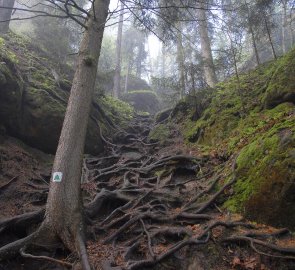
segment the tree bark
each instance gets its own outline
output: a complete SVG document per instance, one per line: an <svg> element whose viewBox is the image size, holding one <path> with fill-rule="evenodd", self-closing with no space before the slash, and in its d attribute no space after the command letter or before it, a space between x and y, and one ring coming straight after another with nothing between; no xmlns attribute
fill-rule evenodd
<svg viewBox="0 0 295 270"><path fill-rule="evenodd" d="M234 66L236 79L238 84L237 90L241 100L242 107L242 111L243 115L246 113L245 104L244 98L241 89L241 83L238 69L236 55L236 51L234 47L233 41L230 33L227 33L230 41L230 47L232 54Z"/></svg>
<svg viewBox="0 0 295 270"><path fill-rule="evenodd" d="M144 51L145 53L144 43L140 43L138 47L138 53L136 61L136 76L139 78L141 78L142 74L142 62Z"/></svg>
<svg viewBox="0 0 295 270"><path fill-rule="evenodd" d="M195 74L193 66L193 64L191 64L190 67L190 73L192 84L192 94L195 98L196 93L195 80Z"/></svg>
<svg viewBox="0 0 295 270"><path fill-rule="evenodd" d="M253 48L257 64L258 65L260 65L260 59L257 46L255 38L254 30L251 22L249 7L247 2L246 1L244 2L247 10L247 18L249 31L251 35L252 43Z"/></svg>
<svg viewBox="0 0 295 270"><path fill-rule="evenodd" d="M125 79L125 86L124 93L128 93L128 86L129 82L130 70L131 65L130 56L128 59L127 67L127 71Z"/></svg>
<svg viewBox="0 0 295 270"><path fill-rule="evenodd" d="M123 29L124 11L124 7L123 0L122 0L120 8L121 8L120 12L118 28L117 36L116 51L116 65L114 79L114 84L113 93L114 97L118 98L120 94L121 90L121 58L122 38Z"/></svg>
<svg viewBox="0 0 295 270"><path fill-rule="evenodd" d="M274 59L277 59L277 57L273 43L271 35L271 32L269 27L268 22L266 18L264 18L265 26L267 31L268 39L270 43L271 47L271 49Z"/></svg>
<svg viewBox="0 0 295 270"><path fill-rule="evenodd" d="M179 73L180 79L179 77L180 85L180 98L181 100L184 96L185 92L185 80L184 61L184 54L182 40L182 28L180 23L178 23L178 27L177 44L177 60Z"/></svg>
<svg viewBox="0 0 295 270"><path fill-rule="evenodd" d="M96 0L93 5L94 14L89 17L87 23L87 28L82 39L79 51L76 71L74 77L70 96L59 142L53 166L53 173L58 172L62 172L62 178L60 182L56 182L51 179L49 193L46 208L45 219L41 226L46 228L50 232L57 237L62 240L66 247L72 250L79 250L77 246L81 241L80 237L83 232L82 203L80 183L86 131L94 89L98 62L106 19L108 14L108 8L110 0Z"/></svg>
<svg viewBox="0 0 295 270"><path fill-rule="evenodd" d="M206 83L211 87L214 87L217 82L217 78L215 72L211 47L210 40L208 32L207 17L206 18L205 3L202 1L197 3L197 16L200 35L201 47L201 57L202 55L204 74Z"/></svg>
<svg viewBox="0 0 295 270"><path fill-rule="evenodd" d="M249 30L251 35L252 43L253 47L256 60L258 66L259 64L260 66L260 59L258 51L256 42L253 28L250 22L249 23Z"/></svg>
<svg viewBox="0 0 295 270"><path fill-rule="evenodd" d="M287 52L286 45L287 42L286 41L287 37L286 39L286 32L287 16L287 5L286 1L282 1L283 10L282 11L282 19L281 24L282 24L281 28L282 26L281 32L282 30L282 51L284 55Z"/></svg>
<svg viewBox="0 0 295 270"><path fill-rule="evenodd" d="M4 34L8 32L13 9L15 1L16 0L0 0L0 34ZM6 8L3 8L4 7Z"/></svg>
<svg viewBox="0 0 295 270"><path fill-rule="evenodd" d="M161 54L162 58L161 73L161 77L164 78L165 78L166 74L165 75L166 63L166 49L164 43L162 43L162 56Z"/></svg>

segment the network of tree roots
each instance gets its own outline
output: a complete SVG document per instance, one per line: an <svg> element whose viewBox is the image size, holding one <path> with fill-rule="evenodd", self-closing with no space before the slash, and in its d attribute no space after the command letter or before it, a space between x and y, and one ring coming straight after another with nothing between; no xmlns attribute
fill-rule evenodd
<svg viewBox="0 0 295 270"><path fill-rule="evenodd" d="M105 139L106 151L101 157L88 157L84 159L82 188L84 199L84 211L87 230L86 239L88 258L93 269L113 270L118 269L143 269L151 267L155 269L165 269L165 261L177 261L184 265L192 254L207 245L221 247L236 260L222 263L237 269L270 269L266 268L244 268L240 259L236 259L235 249L244 249L250 254L259 254L259 257L267 258L270 265L278 260L284 264L292 264L295 257L295 248L283 246L283 240L293 241L289 229L276 229L249 222L238 215L231 215L222 208L222 204L233 191L232 186L236 182L234 157L228 159L189 155L189 151L176 151L177 145L172 145L162 148L156 143L147 143L147 137L152 120L144 117L137 117L133 121L127 131L121 131L116 134L116 139L111 143ZM78 268L79 255L68 253L60 247L30 246L21 246L18 257L19 262L26 260L37 261L41 264L35 269L42 269L42 265L48 269ZM16 239L29 235L43 221L44 211L42 204L39 210L0 221L0 237L8 233L12 236L8 245L13 245ZM6 254L2 252L5 246L0 249L0 269L10 269ZM39 193L46 194L49 187L41 182L37 185L32 182L31 186ZM0 187L0 192L12 183L8 183ZM176 263L166 268L177 269Z"/></svg>

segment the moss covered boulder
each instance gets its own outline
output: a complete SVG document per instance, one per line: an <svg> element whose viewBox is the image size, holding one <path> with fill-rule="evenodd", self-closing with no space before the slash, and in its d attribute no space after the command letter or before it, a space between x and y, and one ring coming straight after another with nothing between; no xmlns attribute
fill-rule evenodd
<svg viewBox="0 0 295 270"><path fill-rule="evenodd" d="M131 91L126 94L122 97L123 99L134 107L136 111L143 112L147 112L152 114L156 113L159 109L160 105L159 100L155 92L148 90L139 90L135 91Z"/></svg>
<svg viewBox="0 0 295 270"><path fill-rule="evenodd" d="M12 126L17 123L17 118L21 108L21 103L23 91L23 87L21 78L15 74L15 70L12 64L7 58L4 62L2 58L0 65L0 121L3 122L5 121L8 125Z"/></svg>
<svg viewBox="0 0 295 270"><path fill-rule="evenodd" d="M240 82L233 78L218 84L213 91L205 93L199 97L197 103L193 103L189 100L182 100L176 107L171 115L170 124L178 125L185 142L191 146L196 146L206 154L211 153L218 153L222 157L229 158L233 161L237 156L237 181L232 190L232 194L224 205L229 211L242 213L250 219L278 226L285 226L295 229L295 112L294 98L295 68L295 48L289 53L277 60L264 64L249 72L240 75ZM231 172L233 168L229 167L225 171ZM202 104L201 108L195 104ZM153 133L157 134L157 127Z"/></svg>
<svg viewBox="0 0 295 270"><path fill-rule="evenodd" d="M279 104L283 102L291 102L295 105L295 78L294 74L295 66L295 48L286 55L278 60L275 65L273 65L270 71L273 74L268 84L264 100L265 106L267 108L272 108Z"/></svg>
<svg viewBox="0 0 295 270"><path fill-rule="evenodd" d="M169 139L170 137L170 130L169 126L168 126L164 124L158 124L152 129L148 136L149 142L153 143L158 142L159 142L160 145L165 145Z"/></svg>
<svg viewBox="0 0 295 270"><path fill-rule="evenodd" d="M55 153L59 138L69 96L70 82L72 78L64 74L74 74L69 70L65 70L57 82L52 71L55 66L55 62L49 58L44 57L42 50L34 48L30 42L19 37L13 34L9 34L5 40L0 41L0 125L4 126L8 134L18 138L22 140L29 145L37 148L48 153ZM100 128L104 135L110 135L114 128L113 122L120 124L130 118L132 109L125 103L125 107L118 101L97 94L94 99L89 119L84 119L88 122L88 126L85 149L86 153L97 154L103 150L103 143L100 134ZM30 53L27 48L31 49Z"/></svg>
<svg viewBox="0 0 295 270"><path fill-rule="evenodd" d="M261 132L254 136L250 143L242 148L237 158L237 182L234 186L234 195L224 204L228 209L234 212L240 212L246 215L248 218L278 226L287 226L290 228L295 228L295 145L294 105L290 104L283 104L275 108L269 115L276 113L283 112L278 119L270 118L268 123L269 127L265 126L266 132Z"/></svg>

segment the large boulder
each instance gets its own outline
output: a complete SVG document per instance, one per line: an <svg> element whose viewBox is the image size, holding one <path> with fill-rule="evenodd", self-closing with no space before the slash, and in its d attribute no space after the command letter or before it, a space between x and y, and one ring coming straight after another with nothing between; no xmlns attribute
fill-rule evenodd
<svg viewBox="0 0 295 270"><path fill-rule="evenodd" d="M0 123L6 127L7 133L21 139L29 145L48 153L55 153L61 130L66 108L67 100L70 93L63 92L63 98L59 97L56 93L63 91L53 84L52 88L48 87L43 89L34 87L27 83L24 88L17 78L6 65L0 72L1 81L0 84ZM89 120L86 143L86 153L96 154L103 150L103 145L100 136L99 128L92 119ZM96 118L100 123L102 119Z"/></svg>
<svg viewBox="0 0 295 270"><path fill-rule="evenodd" d="M52 70L54 70L55 64L52 60L41 57L38 50L32 49L29 54L26 48L32 45L11 34L5 41L0 42L0 126L5 127L7 134L19 138L29 145L48 153L55 153L59 138L69 96L70 82L71 78L60 76L59 80L57 81ZM100 96L96 95L88 122L88 126L85 149L86 153L97 154L103 150L103 143L100 134L100 126L104 134L111 132L112 120L120 121L124 113L116 114L112 111L106 112L110 101ZM73 74L67 71L63 73ZM3 46L3 42L8 43Z"/></svg>
<svg viewBox="0 0 295 270"><path fill-rule="evenodd" d="M140 78L133 75L130 75L128 79L128 83L127 88L128 91L137 91L138 89L145 90L151 90L151 88L146 81ZM121 80L121 84L122 90L125 87L125 78Z"/></svg>
<svg viewBox="0 0 295 270"><path fill-rule="evenodd" d="M147 112L152 114L156 113L159 109L160 107L160 103L158 98L155 92L148 90L139 90L135 91L131 91L124 95L123 99L134 107L136 111L143 112Z"/></svg>
<svg viewBox="0 0 295 270"><path fill-rule="evenodd" d="M285 226L295 230L295 154L294 150L295 140L294 112L295 74L295 49L277 60L264 64L245 74L240 74L239 81L233 78L219 84L213 89L212 93L198 98L194 104L187 100L181 101L171 114L171 120L179 126L185 141L191 146L195 146L206 155L218 156L221 160L232 159L225 171L231 172L234 167L237 178L236 182L228 192L229 198L223 206L229 211L241 213L250 219L278 226ZM228 177L223 181L230 181L233 174L229 173Z"/></svg>
<svg viewBox="0 0 295 270"><path fill-rule="evenodd" d="M237 168L236 173L238 181L234 186L234 194L225 204L230 210L244 213L248 218L277 226L286 226L293 229L295 228L295 155L294 147L295 143L295 132L294 119L286 117L284 122L279 121L272 123L272 128L249 143L241 150L237 158ZM283 104L278 106L275 110L287 111L288 107L294 110L293 104Z"/></svg>
<svg viewBox="0 0 295 270"><path fill-rule="evenodd" d="M291 102L295 105L295 78L294 74L295 66L295 48L288 53L288 54L283 57L281 57L273 67L273 74L268 84L265 95L264 102L266 108L272 108L284 102Z"/></svg>

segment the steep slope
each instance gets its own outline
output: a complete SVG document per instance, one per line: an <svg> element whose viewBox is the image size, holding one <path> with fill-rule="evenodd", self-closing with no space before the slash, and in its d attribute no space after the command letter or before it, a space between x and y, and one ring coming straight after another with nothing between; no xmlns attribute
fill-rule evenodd
<svg viewBox="0 0 295 270"><path fill-rule="evenodd" d="M172 112L168 124L159 124L151 134L151 138L155 137L157 130L166 130L166 136L169 137L169 125L177 123L185 142L192 150L196 149L204 154L216 156L224 160L231 159L236 160L236 169L237 181L233 188L231 196L223 206L233 212L240 212L248 218L278 226L286 226L295 229L295 155L294 151L295 137L295 112L294 108L295 98L295 49L275 62L268 63L240 76L240 83L234 78L220 84L214 89L201 90L196 96L180 102Z"/></svg>
<svg viewBox="0 0 295 270"><path fill-rule="evenodd" d="M22 140L29 145L49 153L55 153L56 146L58 141L71 86L73 71L68 65L59 63L62 67L62 73L58 70L56 62L51 59L46 53L22 37L10 33L4 39L0 38L0 125L6 129L7 133ZM101 137L101 129L104 135L112 134L115 124L122 124L131 118L132 111L131 107L124 103L99 94L98 90L93 104L89 121L86 144L86 153L98 154L103 148L103 140Z"/></svg>

